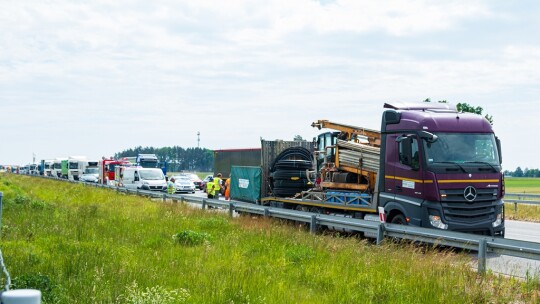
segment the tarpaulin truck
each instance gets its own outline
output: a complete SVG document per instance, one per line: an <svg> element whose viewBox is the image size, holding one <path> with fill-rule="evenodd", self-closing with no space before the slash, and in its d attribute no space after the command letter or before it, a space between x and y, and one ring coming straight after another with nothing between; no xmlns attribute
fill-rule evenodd
<svg viewBox="0 0 540 304"><path fill-rule="evenodd" d="M131 163L144 168L160 168L165 176L167 173L167 165L165 161L161 162L160 163L156 155L157 154L144 154L140 153L136 155L138 156L132 157L125 157L125 160L126 159L131 162Z"/></svg>
<svg viewBox="0 0 540 304"><path fill-rule="evenodd" d="M71 180L79 180L80 175L83 173L86 166L88 162L86 156L72 156L68 157L68 179ZM97 167L97 162L96 165Z"/></svg>
<svg viewBox="0 0 540 304"><path fill-rule="evenodd" d="M224 178L228 178L230 174L231 166L256 166L260 165L261 157L261 148L244 148L242 149L227 149L215 150L213 151L214 157L214 167L213 165L214 177L220 172Z"/></svg>
<svg viewBox="0 0 540 304"><path fill-rule="evenodd" d="M261 158L261 167L240 167L232 169L231 198L244 200L272 206L372 220L379 220L378 207L382 207L387 222L504 237L504 180L502 172L501 144L488 121L479 115L468 113L459 113L452 105L437 103L422 103L418 104L385 104L380 131L373 130L320 120L313 123L313 127L337 130L319 135L312 151L314 155L310 168L304 170L309 162L293 159L301 154L290 153L294 158L283 158L279 163L298 166L296 173L289 169L277 174L276 160ZM245 197L249 187L260 184L260 197ZM294 184L303 185L303 191L282 191ZM262 155L269 148L263 140ZM265 154L278 155L283 150Z"/></svg>

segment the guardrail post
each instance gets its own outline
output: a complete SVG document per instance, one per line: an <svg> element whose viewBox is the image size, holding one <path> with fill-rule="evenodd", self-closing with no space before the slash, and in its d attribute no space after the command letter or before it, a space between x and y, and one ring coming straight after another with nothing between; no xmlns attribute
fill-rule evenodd
<svg viewBox="0 0 540 304"><path fill-rule="evenodd" d="M518 203L516 202L513 204L515 205L514 212L517 213L517 211L518 205L517 207Z"/></svg>
<svg viewBox="0 0 540 304"><path fill-rule="evenodd" d="M384 232L385 228L384 223L380 223L377 229L377 236L376 243L377 245L381 244L384 238Z"/></svg>
<svg viewBox="0 0 540 304"><path fill-rule="evenodd" d="M268 208L265 208L264 211L264 217L269 217L270 216L270 212Z"/></svg>
<svg viewBox="0 0 540 304"><path fill-rule="evenodd" d="M485 273L486 269L486 264L487 244L487 240L482 238L479 242L478 259L478 273L483 274Z"/></svg>
<svg viewBox="0 0 540 304"><path fill-rule="evenodd" d="M229 203L229 216L232 217L233 217L234 205L233 203Z"/></svg>
<svg viewBox="0 0 540 304"><path fill-rule="evenodd" d="M318 230L317 221L317 217L316 215L312 215L311 217L310 228L310 233L315 234L316 234L317 230Z"/></svg>
<svg viewBox="0 0 540 304"><path fill-rule="evenodd" d="M167 194L163 194L163 202L165 203L167 199Z"/></svg>
<svg viewBox="0 0 540 304"><path fill-rule="evenodd" d="M202 209L205 210L207 205L207 201L208 200L204 199L202 201Z"/></svg>

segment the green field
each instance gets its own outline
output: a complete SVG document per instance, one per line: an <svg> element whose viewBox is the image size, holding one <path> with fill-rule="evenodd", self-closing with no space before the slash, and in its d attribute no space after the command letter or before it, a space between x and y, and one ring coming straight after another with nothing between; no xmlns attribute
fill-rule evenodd
<svg viewBox="0 0 540 304"><path fill-rule="evenodd" d="M540 194L540 178L516 178L506 177L505 179L506 193L523 193Z"/></svg>
<svg viewBox="0 0 540 304"><path fill-rule="evenodd" d="M183 204L168 203L80 185L25 176L0 175L0 189L4 194L1 249L15 288L37 288L43 292L45 303L443 303L534 303L540 301L540 281L535 277L524 281L490 274L480 277L470 265L470 257L464 253L457 254L446 250L391 243L377 246L366 240L325 234L312 235L300 228L274 220L248 216L231 219L222 213L191 208Z"/></svg>
<svg viewBox="0 0 540 304"><path fill-rule="evenodd" d="M506 219L526 221L540 222L540 205L528 205L520 204L506 203L505 206ZM506 193L517 193L540 194L540 178L505 178Z"/></svg>

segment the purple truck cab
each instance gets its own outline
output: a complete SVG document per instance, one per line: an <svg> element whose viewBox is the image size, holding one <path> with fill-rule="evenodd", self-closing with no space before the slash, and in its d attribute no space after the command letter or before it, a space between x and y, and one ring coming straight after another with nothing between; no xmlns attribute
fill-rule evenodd
<svg viewBox="0 0 540 304"><path fill-rule="evenodd" d="M414 104L385 104L381 129L381 152L378 185L375 195L379 206L384 206L388 222L497 236L504 236L504 182L501 164L501 145L488 121L480 115L468 113L458 113L456 109L448 104L434 103Z"/></svg>

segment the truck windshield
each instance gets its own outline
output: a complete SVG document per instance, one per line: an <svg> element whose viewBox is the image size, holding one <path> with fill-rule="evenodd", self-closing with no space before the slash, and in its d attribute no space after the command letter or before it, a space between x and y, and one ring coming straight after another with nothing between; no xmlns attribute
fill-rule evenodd
<svg viewBox="0 0 540 304"><path fill-rule="evenodd" d="M144 168L158 168L158 164L157 160L141 160L140 162L140 166Z"/></svg>
<svg viewBox="0 0 540 304"><path fill-rule="evenodd" d="M499 166L499 158L495 138L493 134L457 133L436 133L438 139L430 143L423 140L427 164L430 165L440 163L450 163L463 164L472 163L485 164L491 166Z"/></svg>
<svg viewBox="0 0 540 304"><path fill-rule="evenodd" d="M164 179L164 176L162 171L160 170L140 170L139 172L141 180L160 180Z"/></svg>
<svg viewBox="0 0 540 304"><path fill-rule="evenodd" d="M86 174L98 174L98 168L86 168L85 171Z"/></svg>
<svg viewBox="0 0 540 304"><path fill-rule="evenodd" d="M74 162L76 163L70 162L69 165L69 169L78 169L78 163Z"/></svg>

